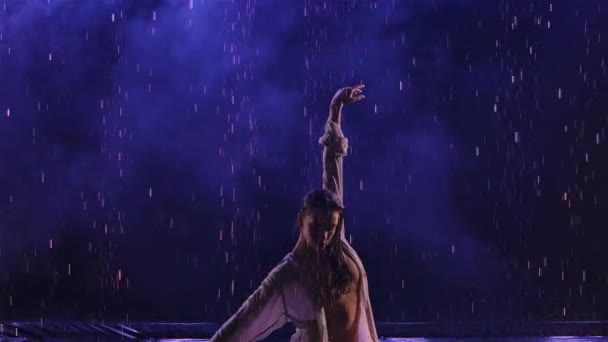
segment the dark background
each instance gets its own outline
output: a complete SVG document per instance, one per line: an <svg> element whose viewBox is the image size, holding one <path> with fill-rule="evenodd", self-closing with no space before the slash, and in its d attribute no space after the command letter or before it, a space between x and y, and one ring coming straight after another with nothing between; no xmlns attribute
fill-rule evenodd
<svg viewBox="0 0 608 342"><path fill-rule="evenodd" d="M608 224L608 105L607 101L608 7L601 1L380 0L376 1L182 0L131 1L109 0L7 0L0 3L0 320L79 319L192 321L221 321L231 314L296 241L295 215L304 193L321 185L321 148L318 144L331 95L340 87L365 82L367 99L346 109L343 127L352 147L345 161L346 230L366 265L376 320L383 321L522 319L608 319Z"/></svg>

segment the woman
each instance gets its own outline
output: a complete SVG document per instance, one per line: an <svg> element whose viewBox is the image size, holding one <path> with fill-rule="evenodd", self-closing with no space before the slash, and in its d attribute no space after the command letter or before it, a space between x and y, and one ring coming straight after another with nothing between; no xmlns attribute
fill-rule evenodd
<svg viewBox="0 0 608 342"><path fill-rule="evenodd" d="M332 100L324 134L319 141L323 146L323 188L312 191L305 196L302 207L298 213L299 237L294 249L270 272L256 291L250 296L233 316L216 332L210 341L259 341L289 321L297 327L290 341L323 342L365 342L378 340L369 298L367 276L361 260L345 238L343 219L344 214L343 197L343 157L347 154L348 142L341 131L342 106L364 99L362 92L363 85L339 89Z"/></svg>

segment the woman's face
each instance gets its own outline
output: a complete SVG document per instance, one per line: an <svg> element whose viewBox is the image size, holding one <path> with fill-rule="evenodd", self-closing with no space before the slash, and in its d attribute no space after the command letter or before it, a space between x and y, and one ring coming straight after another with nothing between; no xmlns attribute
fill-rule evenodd
<svg viewBox="0 0 608 342"><path fill-rule="evenodd" d="M325 250L334 238L340 222L340 211L332 209L313 208L307 211L303 216L301 222L301 233L307 245L317 251Z"/></svg>

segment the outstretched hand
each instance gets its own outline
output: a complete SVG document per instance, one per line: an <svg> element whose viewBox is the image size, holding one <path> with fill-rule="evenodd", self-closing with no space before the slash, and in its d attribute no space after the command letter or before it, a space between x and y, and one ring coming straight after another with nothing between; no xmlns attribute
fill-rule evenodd
<svg viewBox="0 0 608 342"><path fill-rule="evenodd" d="M331 104L340 106L341 105L345 105L357 102L365 98L365 95L362 94L362 91L365 86L364 84L360 84L353 87L345 87L338 90L335 94L332 100Z"/></svg>

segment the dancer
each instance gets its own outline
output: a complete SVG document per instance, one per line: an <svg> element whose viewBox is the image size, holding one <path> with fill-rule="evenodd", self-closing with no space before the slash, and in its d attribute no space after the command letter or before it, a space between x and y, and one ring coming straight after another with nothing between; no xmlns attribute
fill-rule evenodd
<svg viewBox="0 0 608 342"><path fill-rule="evenodd" d="M271 271L258 288L243 304L235 314L216 332L211 341L221 342L260 341L288 322L294 323L296 330L291 342L374 342L378 340L370 302L366 272L360 259L345 237L344 225L343 184L343 159L348 149L348 141L341 130L342 110L345 105L359 101L365 97L362 93L364 85L339 89L332 100L324 134L319 140L323 146L323 189L312 190L304 198L302 206L298 213L299 237L293 250Z"/></svg>

